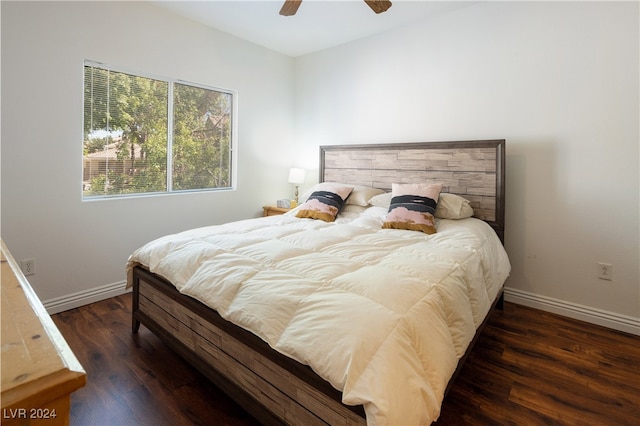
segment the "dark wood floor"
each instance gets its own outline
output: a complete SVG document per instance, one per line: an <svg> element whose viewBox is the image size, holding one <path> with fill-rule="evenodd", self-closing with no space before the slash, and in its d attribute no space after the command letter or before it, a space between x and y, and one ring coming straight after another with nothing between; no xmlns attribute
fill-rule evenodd
<svg viewBox="0 0 640 426"><path fill-rule="evenodd" d="M506 302L504 311L494 313L444 403L438 425L613 425L640 425L640 338ZM164 345L143 326L137 336L130 331L131 295L127 294L52 316L87 372L87 386L72 394L71 425L252 425L258 423Z"/></svg>

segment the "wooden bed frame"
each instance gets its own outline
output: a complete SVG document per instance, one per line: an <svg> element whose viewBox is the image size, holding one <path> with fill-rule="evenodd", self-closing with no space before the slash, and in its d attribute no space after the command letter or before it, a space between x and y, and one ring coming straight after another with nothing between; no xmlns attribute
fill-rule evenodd
<svg viewBox="0 0 640 426"><path fill-rule="evenodd" d="M273 350L263 341L253 334L223 319L218 313L192 298L179 293L172 284L137 265L133 272L132 331L137 332L142 323L264 424L366 424L363 406L348 406L341 403L341 394L309 368ZM390 189L392 183L438 182L444 184L443 191L461 195L470 200L476 216L490 224L504 243L505 140L485 140L478 141L325 146L320 147L320 181L345 182ZM484 326L483 322L449 382L448 391ZM501 290L484 322L497 305L501 308L503 297Z"/></svg>

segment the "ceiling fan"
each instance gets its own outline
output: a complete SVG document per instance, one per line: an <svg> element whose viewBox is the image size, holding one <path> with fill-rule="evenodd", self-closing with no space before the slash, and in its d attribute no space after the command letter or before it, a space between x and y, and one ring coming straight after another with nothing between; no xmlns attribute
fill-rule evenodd
<svg viewBox="0 0 640 426"><path fill-rule="evenodd" d="M392 5L391 1L385 0L364 0L367 5L377 14L384 12L389 9ZM279 14L285 16L290 16L295 15L302 1L303 0L286 0L279 13Z"/></svg>

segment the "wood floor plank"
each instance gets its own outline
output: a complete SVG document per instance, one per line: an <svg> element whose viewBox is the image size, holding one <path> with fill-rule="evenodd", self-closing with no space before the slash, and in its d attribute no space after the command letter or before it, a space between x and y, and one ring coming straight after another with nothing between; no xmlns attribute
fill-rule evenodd
<svg viewBox="0 0 640 426"><path fill-rule="evenodd" d="M147 329L142 327L137 335L131 333L131 295L127 294L69 311L54 315L53 319L87 372L87 384L82 390L72 394L71 425L195 425L199 424L242 425L256 425L256 421L229 398L167 347Z"/></svg>
<svg viewBox="0 0 640 426"><path fill-rule="evenodd" d="M505 309L494 313L444 402L437 426L480 425L588 425L635 426L640 424L640 337L506 302ZM71 425L256 425L256 421L166 346L144 326L137 335L130 332L131 294L125 295L54 315L53 319L87 372L87 386L72 394Z"/></svg>
<svg viewBox="0 0 640 426"><path fill-rule="evenodd" d="M640 383L640 337L506 302L504 311L494 313L451 391L444 403L438 425L485 424L631 425L640 425L640 393L637 388ZM498 379L510 384L507 398L492 391Z"/></svg>

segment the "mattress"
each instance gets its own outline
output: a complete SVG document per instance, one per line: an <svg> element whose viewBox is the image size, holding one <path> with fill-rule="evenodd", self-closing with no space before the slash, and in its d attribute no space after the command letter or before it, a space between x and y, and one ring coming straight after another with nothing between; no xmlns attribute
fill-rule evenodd
<svg viewBox="0 0 640 426"><path fill-rule="evenodd" d="M437 234L381 228L387 210L379 207L346 206L335 222L295 218L295 212L195 229L159 238L136 250L128 260L129 285L133 266L140 265L170 281L179 291L200 301L215 310L224 318L254 333L277 351L310 367L342 393L342 402L348 405L364 405L368 424L428 424L438 418L445 389L458 363L501 289L510 271L508 256L493 229L486 222L473 218L455 220L437 219Z"/></svg>

